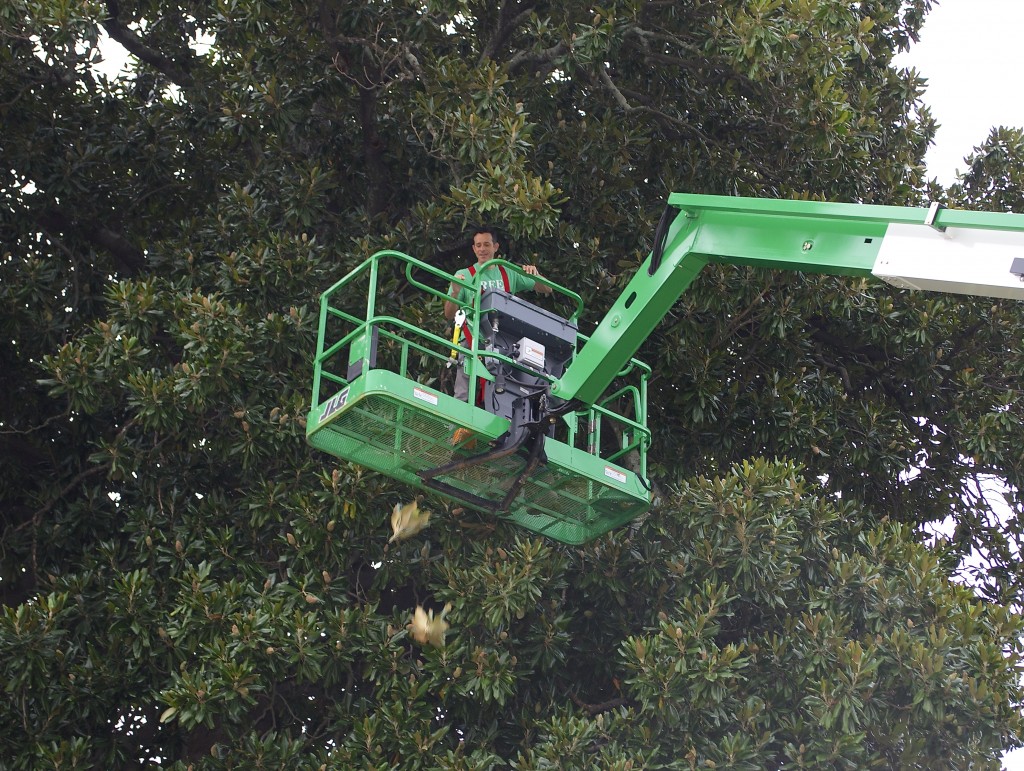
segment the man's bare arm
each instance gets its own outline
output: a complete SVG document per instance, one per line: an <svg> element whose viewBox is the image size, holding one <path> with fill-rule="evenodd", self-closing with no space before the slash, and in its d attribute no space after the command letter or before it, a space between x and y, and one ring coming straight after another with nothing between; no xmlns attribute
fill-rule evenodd
<svg viewBox="0 0 1024 771"><path fill-rule="evenodd" d="M444 305L444 312L445 318L449 321L453 320L458 308L457 304L451 300L445 300Z"/></svg>
<svg viewBox="0 0 1024 771"><path fill-rule="evenodd" d="M525 264L522 267L524 273L528 275L542 278L537 267L533 265ZM534 291L540 294L547 295L552 294L552 288L545 284L535 283L534 287Z"/></svg>

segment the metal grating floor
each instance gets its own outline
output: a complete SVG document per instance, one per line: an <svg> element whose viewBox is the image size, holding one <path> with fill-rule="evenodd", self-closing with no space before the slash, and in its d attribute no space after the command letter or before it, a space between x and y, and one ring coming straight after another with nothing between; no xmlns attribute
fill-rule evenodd
<svg viewBox="0 0 1024 771"><path fill-rule="evenodd" d="M423 486L416 472L448 463L457 456L484 451L485 447L452 446L451 437L458 426L425 408L411 406L386 394L370 394L349 407L309 438L313 445L331 454L377 470L416 486ZM581 475L571 468L561 468L550 462L541 465L527 481L516 497L509 511L501 515L528 529L566 543L583 543L627 521L647 509L647 503L621 490ZM525 458L517 454L465 468L438 479L459 490L495 502L501 501L525 466Z"/></svg>

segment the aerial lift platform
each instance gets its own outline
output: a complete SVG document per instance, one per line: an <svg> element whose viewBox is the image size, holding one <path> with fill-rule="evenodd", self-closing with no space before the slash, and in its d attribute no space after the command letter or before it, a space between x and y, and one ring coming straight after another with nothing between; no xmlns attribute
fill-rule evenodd
<svg viewBox="0 0 1024 771"><path fill-rule="evenodd" d="M540 277L571 310L565 317L499 290L475 291L464 309L472 342L467 344L429 331L436 319L410 318L408 299L416 293L443 302L450 284L477 287L410 256L390 249L373 255L322 295L307 439L313 446L416 487L434 491L459 504L511 520L522 527L568 544L582 544L644 513L652 503L646 463L652 435L647 422L647 384L651 370L632 356L706 264L723 263L846 276L874 276L897 287L1024 300L1024 215L953 210L934 205L929 209L679 194L672 194L655 236L655 247L589 338L577 330L583 303L576 293ZM438 373L454 361L460 353L470 380L469 402L459 401L438 387ZM498 260L509 271L521 271L516 265Z"/></svg>

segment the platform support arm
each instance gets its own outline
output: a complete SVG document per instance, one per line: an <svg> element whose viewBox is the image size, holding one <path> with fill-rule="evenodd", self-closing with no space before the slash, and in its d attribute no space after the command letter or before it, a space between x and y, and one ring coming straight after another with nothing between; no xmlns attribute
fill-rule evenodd
<svg viewBox="0 0 1024 771"><path fill-rule="evenodd" d="M938 290L966 294L1024 299L1024 285L1013 271L1014 259L1024 257L1024 215L999 213L803 201L678 194L671 194L668 205L676 211L657 258L649 256L567 369L562 378L551 385L554 396L593 404L708 262L850 276L876 276L899 287ZM979 258L994 263L989 273L977 278Z"/></svg>
<svg viewBox="0 0 1024 771"><path fill-rule="evenodd" d="M706 258L692 251L697 230L683 213L673 221L667 232L663 260L654 275L649 275L650 257L637 272L560 379L552 385L552 393L559 398L568 399L575 398L588 404L595 403L617 375L629 361L642 343L706 264Z"/></svg>

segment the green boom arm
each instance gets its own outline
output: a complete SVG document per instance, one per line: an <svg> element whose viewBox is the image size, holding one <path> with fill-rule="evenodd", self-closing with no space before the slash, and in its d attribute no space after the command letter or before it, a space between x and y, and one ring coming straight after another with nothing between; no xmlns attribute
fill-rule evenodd
<svg viewBox="0 0 1024 771"><path fill-rule="evenodd" d="M876 276L897 286L1024 300L1024 215L950 210L934 206L930 209L679 194L670 195L669 208L677 210L661 242L639 270L552 390L557 397L594 403L708 262L715 262L850 276Z"/></svg>

